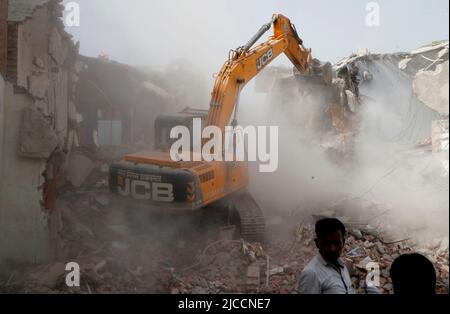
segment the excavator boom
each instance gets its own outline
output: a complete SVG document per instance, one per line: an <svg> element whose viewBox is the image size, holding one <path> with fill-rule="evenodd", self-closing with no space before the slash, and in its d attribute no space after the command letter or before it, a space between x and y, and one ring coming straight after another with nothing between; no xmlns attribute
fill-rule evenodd
<svg viewBox="0 0 450 314"><path fill-rule="evenodd" d="M264 24L259 31L250 39L248 43L236 50L233 50L228 60L225 62L217 76L213 89L207 121L207 125L213 125L219 127L223 131L225 127L230 124L230 120L238 100L240 92L244 86L264 68L281 54L284 53L294 65L299 72L305 75L309 75L312 62L311 49L306 49L298 35L294 25L284 16L280 14L274 14L271 23ZM253 48L253 46L263 34L269 30L273 23L274 34L265 42Z"/></svg>

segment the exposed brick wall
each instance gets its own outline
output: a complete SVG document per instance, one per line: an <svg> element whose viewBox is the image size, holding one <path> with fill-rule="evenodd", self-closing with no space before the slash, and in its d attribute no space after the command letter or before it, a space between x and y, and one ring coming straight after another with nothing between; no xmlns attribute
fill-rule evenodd
<svg viewBox="0 0 450 314"><path fill-rule="evenodd" d="M18 23L8 23L7 34L7 52L6 77L8 81L15 83L17 82L17 77L18 55Z"/></svg>
<svg viewBox="0 0 450 314"><path fill-rule="evenodd" d="M8 0L0 0L0 73L4 78L6 75L6 66L7 46L7 26L8 4Z"/></svg>

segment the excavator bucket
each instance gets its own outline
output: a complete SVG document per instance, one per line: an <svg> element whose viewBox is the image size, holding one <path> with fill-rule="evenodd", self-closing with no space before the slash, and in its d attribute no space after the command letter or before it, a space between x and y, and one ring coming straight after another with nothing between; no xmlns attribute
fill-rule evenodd
<svg viewBox="0 0 450 314"><path fill-rule="evenodd" d="M330 62L322 63L319 59L314 59L311 65L310 74L301 74L294 66L294 74L296 77L300 77L304 78L304 81L308 83L313 83L323 85L332 85L332 80L334 75L332 66Z"/></svg>
<svg viewBox="0 0 450 314"><path fill-rule="evenodd" d="M323 63L316 59L315 58L311 68L310 74L302 74L294 67L292 71L284 67L269 67L265 69L255 79L255 91L258 93L269 93L278 79L295 76L299 82L305 84L324 85L331 86L334 75L334 71L330 62Z"/></svg>

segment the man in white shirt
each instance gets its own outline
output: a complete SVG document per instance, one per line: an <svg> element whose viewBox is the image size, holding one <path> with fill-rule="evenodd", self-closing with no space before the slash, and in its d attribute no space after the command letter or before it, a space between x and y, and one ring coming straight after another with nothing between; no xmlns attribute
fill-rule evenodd
<svg viewBox="0 0 450 314"><path fill-rule="evenodd" d="M349 272L347 268L340 258L344 247L346 230L344 225L338 219L332 218L327 218L317 221L315 228L316 236L315 242L319 252L306 266L300 275L298 287L298 292L302 294L354 294L355 290L353 289ZM379 293L377 289L373 287L367 293Z"/></svg>

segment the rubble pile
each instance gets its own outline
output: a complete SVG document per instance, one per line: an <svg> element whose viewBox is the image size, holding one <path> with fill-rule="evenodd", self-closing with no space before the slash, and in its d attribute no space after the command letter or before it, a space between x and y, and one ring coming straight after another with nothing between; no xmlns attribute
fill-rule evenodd
<svg viewBox="0 0 450 314"><path fill-rule="evenodd" d="M291 293L295 288L298 269L306 264L307 258L312 256L312 250L308 248L300 253L294 254L285 259L281 251L269 257L270 250L266 253L260 243L248 243L242 240L228 240L215 242L210 245L198 259L198 262L179 271L174 270L173 277L169 287L171 293L233 293L237 292L252 293ZM302 259L299 255L303 255Z"/></svg>
<svg viewBox="0 0 450 314"><path fill-rule="evenodd" d="M313 224L301 223L296 228L291 242L269 246L265 252L259 243L250 244L243 241L231 241L219 243L206 252L194 267L190 267L188 272L174 273L171 287L171 293L214 293L237 292L264 293L296 293L298 276L306 264L316 253L314 242ZM416 252L423 254L434 263L437 274L437 293L448 293L449 268L448 261L448 242L442 241L439 245L425 249L417 247L410 239L390 240L384 240L377 229L367 226L359 229L355 228L350 229L345 246L343 260L349 268L355 290L359 293L365 293L365 282L367 277L371 278L370 272L379 273L379 284L378 288L381 293L388 294L393 293L393 287L389 272L390 266L394 259L402 254ZM377 269L368 267L370 261L377 264Z"/></svg>
<svg viewBox="0 0 450 314"><path fill-rule="evenodd" d="M277 241L269 238L268 243L249 243L241 239L233 239L234 225L195 233L178 230L169 235L154 227L161 222L145 222L140 229L123 216L125 208L116 206L102 188L89 192L68 192L60 200L58 205L62 210L62 223L59 261L49 265L27 268L22 274L15 272L7 281L0 285L0 291L8 293L16 292L29 293L162 293L185 294L238 293L265 293L286 294L297 293L298 275L316 252L314 241L314 220L301 221L289 230L289 237ZM428 247L420 247L410 239L389 239L384 231L363 223L348 222L345 217L337 217L345 223L348 230L344 252L342 258L349 268L354 288L360 293L365 293L364 282L369 273L374 271L379 273L379 291L386 294L394 292L388 270L392 261L401 254L415 252L423 254L434 263L438 277L437 286L439 293L448 293L449 265L448 239L436 240ZM80 287L70 287L66 286L67 261L77 262L80 267Z"/></svg>
<svg viewBox="0 0 450 314"><path fill-rule="evenodd" d="M445 248L444 240L437 248L431 249L425 249L417 247L415 243L410 239L390 240L385 240L376 229L370 228L365 228L361 229L351 229L346 240L345 253L343 259L349 268L352 278L352 282L354 287L358 293L364 293L365 281L369 272L379 273L379 289L381 293L393 293L393 287L389 272L393 260L402 254L417 252L423 254L434 263L438 279L437 287L438 293L448 293L448 274L449 270L448 261L448 244ZM374 263L379 267L376 269L371 267L370 263Z"/></svg>
<svg viewBox="0 0 450 314"><path fill-rule="evenodd" d="M108 194L98 193L75 193L60 200L58 206L62 209L61 219L62 223L61 236L59 244L60 254L57 259L61 262L30 269L25 272L25 276L17 286L10 284L8 292L13 292L15 287L17 292L30 293L103 293L126 292L134 293L143 292L158 292L159 286L156 275L164 270L161 267L165 253L158 250L162 249L153 243L147 243L137 234L131 236L131 232L125 224L114 224L114 216L116 212L110 212ZM78 263L80 270L80 287L67 287L65 278L69 271L65 269L67 261L72 261ZM138 246L139 241L144 244Z"/></svg>

